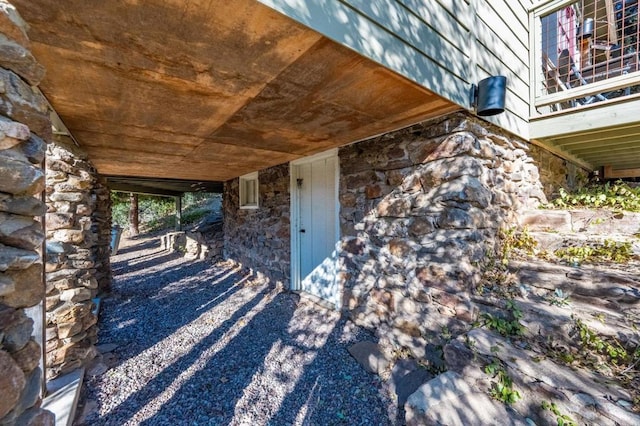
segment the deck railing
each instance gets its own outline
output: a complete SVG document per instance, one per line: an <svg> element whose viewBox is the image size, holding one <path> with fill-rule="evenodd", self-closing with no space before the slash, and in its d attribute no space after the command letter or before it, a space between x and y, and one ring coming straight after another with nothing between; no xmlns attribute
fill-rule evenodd
<svg viewBox="0 0 640 426"><path fill-rule="evenodd" d="M640 97L640 51L639 0L558 0L541 2L531 12L531 39L532 89L531 116L535 117L544 114L605 102L615 102Z"/></svg>

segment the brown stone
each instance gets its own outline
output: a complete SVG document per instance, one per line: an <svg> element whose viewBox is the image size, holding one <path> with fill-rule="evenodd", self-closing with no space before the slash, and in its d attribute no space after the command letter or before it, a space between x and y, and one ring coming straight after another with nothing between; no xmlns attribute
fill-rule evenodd
<svg viewBox="0 0 640 426"><path fill-rule="evenodd" d="M57 329L57 333L58 337L62 339L70 337L82 331L82 322L71 322L67 323L58 324Z"/></svg>
<svg viewBox="0 0 640 426"><path fill-rule="evenodd" d="M8 353L0 349L0 395L3 395L0 399L0 419L12 410L18 401L22 391L26 384L24 373Z"/></svg>
<svg viewBox="0 0 640 426"><path fill-rule="evenodd" d="M40 265L33 265L23 270L15 271L9 271L5 274L13 281L16 291L10 294L0 297L0 302L8 306L15 308L21 308L35 306L43 300L45 291L42 274L42 269Z"/></svg>
<svg viewBox="0 0 640 426"><path fill-rule="evenodd" d="M61 229L63 230L58 230L54 232L53 238L57 241L61 242L66 243L78 244L83 242L85 238L85 231L81 230L67 229Z"/></svg>
<svg viewBox="0 0 640 426"><path fill-rule="evenodd" d="M34 370L38 366L41 356L41 348L39 344L35 340L31 339L23 348L13 354L13 357L17 364L26 374Z"/></svg>
<svg viewBox="0 0 640 426"><path fill-rule="evenodd" d="M3 273L0 273L0 296L3 296L8 295L15 291L15 283L11 277Z"/></svg>
<svg viewBox="0 0 640 426"><path fill-rule="evenodd" d="M4 192L17 195L26 194L31 195L41 192L44 188L45 179L41 169L37 167L14 158L0 155L0 192Z"/></svg>
<svg viewBox="0 0 640 426"><path fill-rule="evenodd" d="M342 242L342 250L350 254L355 255L360 255L364 254L364 250L365 246L364 242L360 239L356 238L351 238Z"/></svg>
<svg viewBox="0 0 640 426"><path fill-rule="evenodd" d="M48 113L48 106L47 102L41 94L37 93L17 75L13 72L0 70L0 85L4 85L4 91L0 92L0 113L16 121L27 125L31 131L46 140L51 140L52 133L51 124Z"/></svg>
<svg viewBox="0 0 640 426"><path fill-rule="evenodd" d="M92 298L92 293L89 289L82 287L84 288L77 288L66 290L61 293L60 298L63 301L74 302L78 302L88 300Z"/></svg>
<svg viewBox="0 0 640 426"><path fill-rule="evenodd" d="M370 185L365 186L365 195L367 199L373 199L381 197L383 194L383 190L380 184L374 184Z"/></svg>
<svg viewBox="0 0 640 426"><path fill-rule="evenodd" d="M344 181L346 185L346 189L357 189L365 187L365 186L379 181L377 174L372 170L369 170L362 172L345 176Z"/></svg>
<svg viewBox="0 0 640 426"><path fill-rule="evenodd" d="M26 33L28 26L24 20L21 17L13 5L7 2L2 2L0 5L0 32L26 48L29 48L30 44Z"/></svg>
<svg viewBox="0 0 640 426"><path fill-rule="evenodd" d="M382 200L381 200L376 209L378 217L405 217L409 216L410 211L411 207L411 201L405 198L392 198L388 197Z"/></svg>
<svg viewBox="0 0 640 426"><path fill-rule="evenodd" d="M41 261L40 255L36 252L7 246L0 244L0 272L11 270L18 270L25 269L36 263Z"/></svg>
<svg viewBox="0 0 640 426"><path fill-rule="evenodd" d="M31 217L9 214L0 212L0 243L24 249L35 249L41 246L44 239L44 235L41 224L37 222Z"/></svg>
<svg viewBox="0 0 640 426"><path fill-rule="evenodd" d="M413 219L408 229L410 235L414 237L418 237L423 236L432 232L435 230L434 221L429 219L428 217L417 217Z"/></svg>
<svg viewBox="0 0 640 426"><path fill-rule="evenodd" d="M11 70L23 78L30 84L34 86L38 85L44 76L45 70L43 66L38 63L28 49L16 42L7 38L5 34L0 34L0 61L3 67Z"/></svg>
<svg viewBox="0 0 640 426"><path fill-rule="evenodd" d="M15 139L10 137L4 136L4 138L0 132L0 151L12 148L21 143L20 139Z"/></svg>
<svg viewBox="0 0 640 426"><path fill-rule="evenodd" d="M39 216L45 213L46 205L39 199L33 196L12 196L8 194L0 193L0 211L26 216Z"/></svg>
<svg viewBox="0 0 640 426"><path fill-rule="evenodd" d="M415 250L410 243L406 240L396 238L391 240L388 245L390 254L400 258L404 258L413 254L415 254Z"/></svg>
<svg viewBox="0 0 640 426"><path fill-rule="evenodd" d="M47 213L46 218L46 224L47 230L69 229L74 226L74 215L71 213Z"/></svg>

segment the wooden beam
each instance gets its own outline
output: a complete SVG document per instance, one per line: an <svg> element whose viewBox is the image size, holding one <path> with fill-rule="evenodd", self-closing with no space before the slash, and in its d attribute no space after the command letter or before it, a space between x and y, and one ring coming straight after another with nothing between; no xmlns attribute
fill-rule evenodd
<svg viewBox="0 0 640 426"><path fill-rule="evenodd" d="M640 177L640 168L622 169L614 170L612 166L604 166L604 179L610 179L631 178L635 178Z"/></svg>
<svg viewBox="0 0 640 426"><path fill-rule="evenodd" d="M576 109L551 116L531 119L530 126L530 137L533 139L540 139L553 138L557 136L587 132L591 132L597 129L603 129L618 126L623 126L639 122L638 111L640 111L640 99L636 98L631 101L621 102L612 102L606 101L599 104L592 105L588 108L582 108Z"/></svg>
<svg viewBox="0 0 640 426"><path fill-rule="evenodd" d="M154 195L170 197L175 197L181 195L181 192L172 191L139 185L123 183L119 183L109 182L108 185L110 190L118 192L135 193L137 194Z"/></svg>

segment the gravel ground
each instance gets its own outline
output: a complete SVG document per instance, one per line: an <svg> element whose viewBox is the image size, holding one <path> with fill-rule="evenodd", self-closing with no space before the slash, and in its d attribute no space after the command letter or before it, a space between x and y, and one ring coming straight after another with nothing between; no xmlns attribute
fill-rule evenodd
<svg viewBox="0 0 640 426"><path fill-rule="evenodd" d="M347 425L384 425L393 423L397 409L378 377L365 372L347 352L348 345L354 341L370 339L367 334L336 314L246 276L229 263L212 264L204 261L192 261L160 251L157 237L124 241L126 246L112 259L114 272L113 294L103 300L100 322L99 344L112 343L119 347L104 355L103 362L111 368L101 375L87 378L78 412L82 414L75 424L98 425Z"/></svg>

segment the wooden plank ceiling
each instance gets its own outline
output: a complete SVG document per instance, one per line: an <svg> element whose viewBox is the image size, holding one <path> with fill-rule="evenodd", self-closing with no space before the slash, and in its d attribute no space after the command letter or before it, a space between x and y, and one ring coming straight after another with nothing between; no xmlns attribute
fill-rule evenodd
<svg viewBox="0 0 640 426"><path fill-rule="evenodd" d="M41 89L74 137L87 152L100 173L107 175L222 181L407 125L460 108L253 0L149 0L104 0L87 4L85 0L11 0L29 25L33 53L48 70Z"/></svg>

